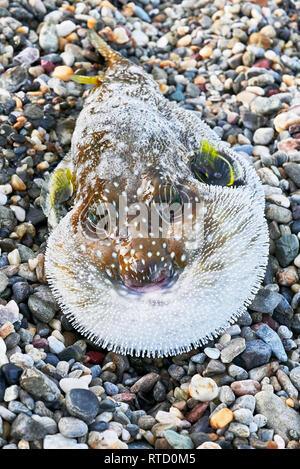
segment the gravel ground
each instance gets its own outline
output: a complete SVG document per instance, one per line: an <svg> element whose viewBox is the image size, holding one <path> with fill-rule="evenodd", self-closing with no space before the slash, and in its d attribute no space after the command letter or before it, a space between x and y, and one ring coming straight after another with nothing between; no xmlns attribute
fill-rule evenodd
<svg viewBox="0 0 300 469"><path fill-rule="evenodd" d="M300 37L297 17L300 1L280 0L247 2L238 0L188 0L168 2L156 0L122 1L0 0L0 295L0 449L94 448L193 449L300 448L299 392L300 388L300 106ZM171 358L157 359L132 358L97 349L72 329L61 313L47 285L44 272L44 252L48 233L46 220L40 208L40 189L45 176L52 171L68 150L75 121L83 105L88 87L69 81L70 73L97 74L102 61L86 39L87 28L94 28L116 49L149 72L158 83L163 94L201 117L227 142L252 161L264 185L270 236L270 260L262 288L246 314L214 343L208 343L205 348Z"/></svg>

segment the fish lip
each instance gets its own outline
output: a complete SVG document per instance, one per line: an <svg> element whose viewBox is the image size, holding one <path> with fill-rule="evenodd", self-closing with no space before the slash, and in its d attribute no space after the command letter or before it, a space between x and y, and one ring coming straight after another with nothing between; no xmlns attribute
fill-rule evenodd
<svg viewBox="0 0 300 469"><path fill-rule="evenodd" d="M140 285L132 285L128 280L124 279L123 280L122 282L128 292L135 294L141 294L154 292L161 291L168 288L172 285L173 285L177 277L176 273L172 270L169 275L165 275L159 280L155 282L139 286Z"/></svg>

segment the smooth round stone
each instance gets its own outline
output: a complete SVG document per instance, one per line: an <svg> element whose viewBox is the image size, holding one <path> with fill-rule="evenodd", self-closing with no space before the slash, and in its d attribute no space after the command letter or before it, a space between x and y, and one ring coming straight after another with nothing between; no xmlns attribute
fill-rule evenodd
<svg viewBox="0 0 300 469"><path fill-rule="evenodd" d="M18 303L25 302L30 294L31 293L31 289L28 283L26 282L17 282L13 285L12 289L13 291L13 296L14 300Z"/></svg>
<svg viewBox="0 0 300 469"><path fill-rule="evenodd" d="M13 364L6 364L2 366L1 371L2 371L6 381L10 385L18 384L19 382L20 376L22 375L23 369L20 367Z"/></svg>
<svg viewBox="0 0 300 469"><path fill-rule="evenodd" d="M210 378L204 378L198 374L193 376L189 386L189 392L191 397L202 402L207 402L212 400L216 398L219 392L219 388L214 380Z"/></svg>
<svg viewBox="0 0 300 469"><path fill-rule="evenodd" d="M220 355L220 351L218 349L214 348L206 347L204 350L204 352L209 358L214 359L218 359Z"/></svg>
<svg viewBox="0 0 300 469"><path fill-rule="evenodd" d="M58 428L62 435L68 438L75 438L82 437L87 434L88 430L88 427L86 423L76 418L70 417L62 417L58 423Z"/></svg>
<svg viewBox="0 0 300 469"><path fill-rule="evenodd" d="M23 439L27 441L31 441L41 439L45 437L47 433L46 428L39 422L35 420L29 416L21 412L12 423L11 432L11 436L18 440Z"/></svg>
<svg viewBox="0 0 300 469"><path fill-rule="evenodd" d="M100 421L98 422L94 422L90 425L89 426L89 431L94 431L101 432L107 430L109 427L109 423L105 421Z"/></svg>
<svg viewBox="0 0 300 469"><path fill-rule="evenodd" d="M5 354L7 349L6 345L4 340L0 337L0 354Z"/></svg>
<svg viewBox="0 0 300 469"><path fill-rule="evenodd" d="M44 363L48 363L56 367L56 366L59 362L60 361L58 357L55 355L51 353L48 353L44 361L46 362Z"/></svg>
<svg viewBox="0 0 300 469"><path fill-rule="evenodd" d="M256 130L253 136L253 140L255 144L262 145L268 145L272 140L274 136L274 130L271 128L261 128Z"/></svg>
<svg viewBox="0 0 300 469"><path fill-rule="evenodd" d="M175 449L193 449L194 445L190 437L189 436L181 435L176 432L172 430L169 430L165 431L165 437L169 444Z"/></svg>
<svg viewBox="0 0 300 469"><path fill-rule="evenodd" d="M57 354L61 352L65 349L65 345L59 340L55 337L54 336L50 336L49 338L48 336L48 341L50 352L54 354Z"/></svg>
<svg viewBox="0 0 300 469"><path fill-rule="evenodd" d="M57 433L59 434L51 435L47 435L44 439L43 445L43 449L88 449L87 445L83 443L77 443L77 440L73 438L67 438L62 435L63 434Z"/></svg>
<svg viewBox="0 0 300 469"><path fill-rule="evenodd" d="M56 25L57 36L62 37L68 36L71 33L76 29L76 25L70 20L66 20L61 23Z"/></svg>
<svg viewBox="0 0 300 469"><path fill-rule="evenodd" d="M73 416L83 420L87 423L91 423L95 418L99 411L99 402L97 398L94 393L86 389L73 389L66 394L66 407L69 413Z"/></svg>
<svg viewBox="0 0 300 469"><path fill-rule="evenodd" d="M5 205L7 202L7 197L4 193L0 192L0 205Z"/></svg>
<svg viewBox="0 0 300 469"><path fill-rule="evenodd" d="M279 262L282 267L286 267L293 262L298 254L299 250L299 240L295 234L287 234L280 237L275 243L276 246L275 251L276 256Z"/></svg>
<svg viewBox="0 0 300 469"><path fill-rule="evenodd" d="M22 50L19 54L14 57L14 60L19 63L25 64L29 64L30 65L38 60L40 56L39 48L27 47L26 48Z"/></svg>
<svg viewBox="0 0 300 469"><path fill-rule="evenodd" d="M7 276L4 273L0 272L0 293L1 293L5 290L8 285L9 281Z"/></svg>
<svg viewBox="0 0 300 469"><path fill-rule="evenodd" d="M41 47L44 51L48 53L55 52L57 51L59 43L58 42L58 38L57 34L56 25L49 22L45 22L42 27L40 31L39 38L39 43Z"/></svg>
<svg viewBox="0 0 300 469"><path fill-rule="evenodd" d="M16 217L18 221L23 222L25 220L26 214L25 210L21 207L20 206L16 206L12 205L11 208L11 209L15 214Z"/></svg>
<svg viewBox="0 0 300 469"><path fill-rule="evenodd" d="M104 386L105 391L107 395L111 396L115 395L119 393L118 387L114 384L110 382L104 382L103 386Z"/></svg>
<svg viewBox="0 0 300 469"><path fill-rule="evenodd" d="M92 375L85 375L79 378L64 378L60 380L59 384L61 389L66 393L70 392L73 389L88 389L90 383L92 379Z"/></svg>

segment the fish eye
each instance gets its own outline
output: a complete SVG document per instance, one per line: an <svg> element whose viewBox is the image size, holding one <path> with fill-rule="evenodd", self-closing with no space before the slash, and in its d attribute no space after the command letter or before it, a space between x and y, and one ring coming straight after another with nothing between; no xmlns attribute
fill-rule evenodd
<svg viewBox="0 0 300 469"><path fill-rule="evenodd" d="M113 227L113 220L112 214L108 207L106 203L102 201L97 201L90 206L86 211L84 223L84 227L86 234L94 238L99 236L103 239L109 237L110 234Z"/></svg>
<svg viewBox="0 0 300 469"><path fill-rule="evenodd" d="M158 189L158 193L157 202L160 204L165 203L169 205L171 205L175 203L181 203L181 198L180 193L176 186L174 184L170 183L160 183Z"/></svg>
<svg viewBox="0 0 300 469"><path fill-rule="evenodd" d="M227 155L222 154L212 145L206 140L202 140L200 143L199 148L191 163L191 169L196 179L205 184L222 186L235 187L244 184L244 172L242 166L236 161L231 158Z"/></svg>

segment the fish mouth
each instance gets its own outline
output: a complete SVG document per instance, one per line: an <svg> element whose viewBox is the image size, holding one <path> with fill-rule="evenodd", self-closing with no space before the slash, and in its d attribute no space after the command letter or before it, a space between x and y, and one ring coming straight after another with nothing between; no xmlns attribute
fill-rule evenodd
<svg viewBox="0 0 300 469"><path fill-rule="evenodd" d="M169 288L173 285L179 275L173 270L167 273L162 273L150 282L142 284L136 282L131 278L127 278L123 279L123 285L127 288L130 293L135 293L140 294L160 291Z"/></svg>

